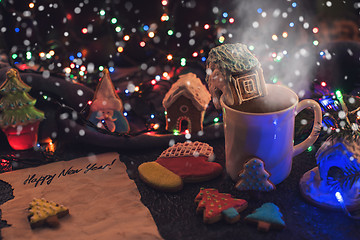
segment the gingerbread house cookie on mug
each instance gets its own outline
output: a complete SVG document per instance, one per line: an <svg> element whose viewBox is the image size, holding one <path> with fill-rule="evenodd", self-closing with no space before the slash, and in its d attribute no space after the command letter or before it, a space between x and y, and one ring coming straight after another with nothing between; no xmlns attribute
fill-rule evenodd
<svg viewBox="0 0 360 240"><path fill-rule="evenodd" d="M267 94L263 73L260 62L258 60L248 49L246 45L238 43L234 44L225 44L211 49L206 64L206 81L208 84L211 95L212 95L214 104L216 108L220 109L220 104L219 102L221 94L225 103L230 106L235 105L239 105L246 101L263 96Z"/></svg>

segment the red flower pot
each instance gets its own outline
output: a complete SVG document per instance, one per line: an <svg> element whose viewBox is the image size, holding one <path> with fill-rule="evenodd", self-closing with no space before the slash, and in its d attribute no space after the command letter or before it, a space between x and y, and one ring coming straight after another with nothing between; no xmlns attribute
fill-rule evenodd
<svg viewBox="0 0 360 240"><path fill-rule="evenodd" d="M38 122L28 124L23 126L9 127L2 129L3 131L6 135L9 143L11 147L15 150L24 150L32 148L36 145L38 136L38 129L40 121L36 121Z"/></svg>

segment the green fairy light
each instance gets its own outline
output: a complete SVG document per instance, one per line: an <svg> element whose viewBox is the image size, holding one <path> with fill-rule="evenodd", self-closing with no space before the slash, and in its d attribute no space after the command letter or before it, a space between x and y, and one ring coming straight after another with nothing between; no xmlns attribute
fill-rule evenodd
<svg viewBox="0 0 360 240"><path fill-rule="evenodd" d="M15 53L13 55L12 53L12 58L15 59L19 56Z"/></svg>
<svg viewBox="0 0 360 240"><path fill-rule="evenodd" d="M309 146L307 149L308 152L311 152L313 150L313 146Z"/></svg>
<svg viewBox="0 0 360 240"><path fill-rule="evenodd" d="M272 81L274 84L278 82L278 77L274 76L273 78L272 76Z"/></svg>
<svg viewBox="0 0 360 240"><path fill-rule="evenodd" d="M278 56L274 59L275 62L279 62L283 59L279 56Z"/></svg>
<svg viewBox="0 0 360 240"><path fill-rule="evenodd" d="M184 67L186 64L186 58L181 58L180 63L180 65Z"/></svg>
<svg viewBox="0 0 360 240"><path fill-rule="evenodd" d="M175 135L179 135L179 131L177 130L173 130L173 134Z"/></svg>
<svg viewBox="0 0 360 240"><path fill-rule="evenodd" d="M29 60L32 58L32 53L28 51L27 53L26 51L26 59Z"/></svg>
<svg viewBox="0 0 360 240"><path fill-rule="evenodd" d="M167 32L169 36L172 36L174 32L172 31L174 30L169 29L171 30L167 30L169 31Z"/></svg>
<svg viewBox="0 0 360 240"><path fill-rule="evenodd" d="M115 29L116 32L119 32L123 29L119 26L117 26Z"/></svg>
<svg viewBox="0 0 360 240"><path fill-rule="evenodd" d="M113 24L117 23L117 19L116 18L112 18L111 21L112 25Z"/></svg>
<svg viewBox="0 0 360 240"><path fill-rule="evenodd" d="M103 71L104 69L104 67L103 66L99 66L98 70L99 68L99 71Z"/></svg>
<svg viewBox="0 0 360 240"><path fill-rule="evenodd" d="M227 22L226 19L222 19L221 22L224 24Z"/></svg>
<svg viewBox="0 0 360 240"><path fill-rule="evenodd" d="M219 118L217 117L213 119L214 123L215 123L219 122Z"/></svg>
<svg viewBox="0 0 360 240"><path fill-rule="evenodd" d="M99 14L102 16L104 16L106 14L105 10L100 10Z"/></svg>
<svg viewBox="0 0 360 240"><path fill-rule="evenodd" d="M335 93L336 96L339 100L343 99L343 96L340 90L336 90Z"/></svg>

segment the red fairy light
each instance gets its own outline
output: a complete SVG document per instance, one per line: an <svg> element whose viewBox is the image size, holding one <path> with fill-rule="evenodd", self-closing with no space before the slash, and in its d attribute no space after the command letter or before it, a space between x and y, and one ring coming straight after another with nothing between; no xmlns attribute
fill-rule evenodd
<svg viewBox="0 0 360 240"><path fill-rule="evenodd" d="M12 171L12 165L9 160L3 159L1 159L0 162L0 172L7 172Z"/></svg>
<svg viewBox="0 0 360 240"><path fill-rule="evenodd" d="M72 18L72 16L69 12L67 15L66 13L66 18L69 20L73 19Z"/></svg>

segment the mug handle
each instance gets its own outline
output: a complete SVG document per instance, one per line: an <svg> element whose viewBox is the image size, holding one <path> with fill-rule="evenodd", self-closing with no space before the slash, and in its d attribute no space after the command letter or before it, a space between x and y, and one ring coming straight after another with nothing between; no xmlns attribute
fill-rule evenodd
<svg viewBox="0 0 360 240"><path fill-rule="evenodd" d="M295 116L296 115L300 112L306 108L310 107L313 110L314 114L314 121L312 130L309 136L302 142L294 146L293 151L293 157L301 153L314 143L317 139L322 125L322 111L320 105L315 101L310 99L307 99L300 101L296 108L295 112Z"/></svg>

